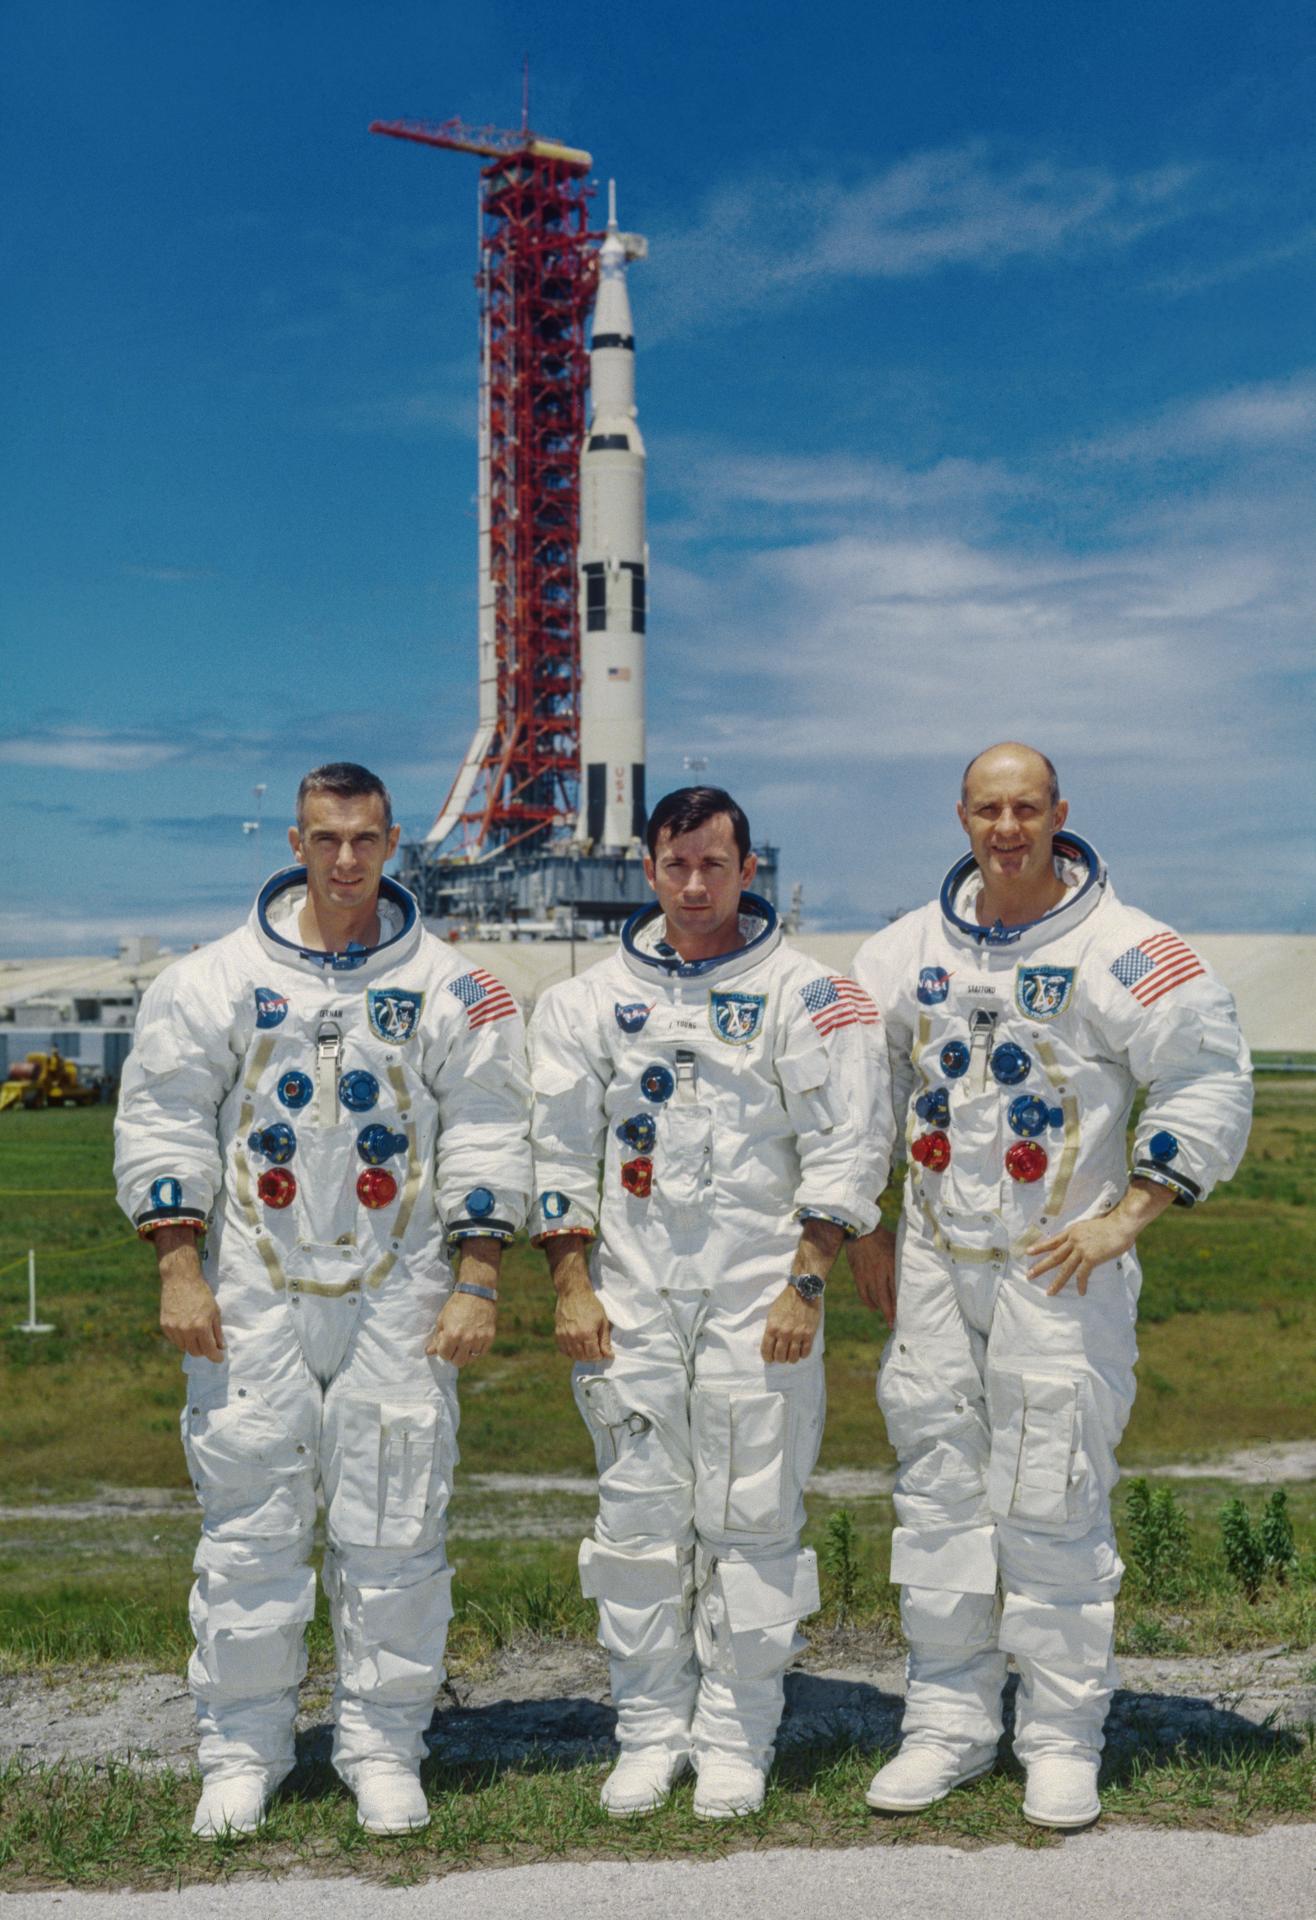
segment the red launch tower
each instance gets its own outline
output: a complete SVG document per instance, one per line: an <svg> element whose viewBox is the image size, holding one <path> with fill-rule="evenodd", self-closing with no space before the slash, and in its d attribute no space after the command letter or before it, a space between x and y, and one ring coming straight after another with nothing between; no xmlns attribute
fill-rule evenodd
<svg viewBox="0 0 1316 1920"><path fill-rule="evenodd" d="M533 134L524 117L520 132L470 127L456 119L433 126L406 121L373 123L370 132L481 156L479 289L481 336L479 432L479 698L476 731L451 790L424 842L432 857L449 841L443 862L483 862L505 850L540 851L572 831L579 809L579 640L577 558L580 513L579 468L589 377L586 324L597 286L597 235L587 230L591 155Z"/></svg>

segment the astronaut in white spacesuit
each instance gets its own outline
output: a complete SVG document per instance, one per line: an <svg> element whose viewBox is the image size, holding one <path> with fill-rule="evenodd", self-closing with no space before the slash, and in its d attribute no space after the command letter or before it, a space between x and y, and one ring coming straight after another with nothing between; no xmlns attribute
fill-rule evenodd
<svg viewBox="0 0 1316 1920"><path fill-rule="evenodd" d="M601 1642L609 1651L621 1757L602 1789L602 1806L618 1818L651 1811L693 1760L697 1816L731 1818L760 1807L782 1707L784 1670L802 1643L796 1623L819 1605L815 1554L801 1548L802 1492L817 1455L823 1421L822 1286L844 1237L874 1225L892 1124L879 1022L866 994L785 946L774 909L746 890L756 874L745 815L721 789L693 788L666 796L650 819L645 870L658 902L632 916L614 956L543 995L530 1024L538 1240L546 1247L558 1295L557 1344L575 1362L575 1396L595 1444L600 1480L599 1518L579 1557L583 1591L598 1602Z"/></svg>
<svg viewBox="0 0 1316 1920"><path fill-rule="evenodd" d="M1228 992L1173 930L1117 900L1095 851L1068 831L1052 764L1032 749L1009 743L985 751L966 770L959 816L972 844L933 902L872 937L856 956L855 975L882 1009L909 1161L899 1246L881 1229L850 1249L860 1295L895 1321L880 1373L879 1399L899 1465L892 1561L910 1653L902 1748L870 1785L868 1804L888 1812L920 1809L993 1765L1008 1655L1020 1671L1014 1747L1028 1774L1023 1813L1037 1825L1075 1829L1098 1817L1097 1771L1112 1688L1114 1603L1122 1571L1109 1510L1119 1441L1133 1402L1139 1231L1171 1203L1191 1207L1234 1171L1247 1141L1251 1066ZM1147 1090L1128 1172L1125 1127L1138 1089Z"/></svg>
<svg viewBox="0 0 1316 1920"><path fill-rule="evenodd" d="M293 1761L294 1716L316 1586L309 1558L320 1484L327 1509L324 1575L338 1649L334 1761L371 1833L423 1827L429 1816L418 1774L451 1612L444 1520L457 1454L456 1369L486 1351L494 1334L500 1249L522 1221L529 1195L528 1102L520 1017L506 988L424 931L412 896L381 874L398 840L386 789L362 767L334 762L303 780L290 841L299 863L267 882L245 927L167 968L145 994L122 1084L115 1154L120 1203L159 1256L162 1331L187 1357L183 1441L204 1517L189 1614L197 1643L188 1674L197 1705L203 1787L194 1832L251 1832ZM456 1285L444 1243L461 1248Z"/></svg>

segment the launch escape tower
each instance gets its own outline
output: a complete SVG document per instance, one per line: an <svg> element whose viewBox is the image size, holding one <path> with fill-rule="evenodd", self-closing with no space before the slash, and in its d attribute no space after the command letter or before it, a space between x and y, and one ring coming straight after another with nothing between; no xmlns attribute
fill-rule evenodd
<svg viewBox="0 0 1316 1920"><path fill-rule="evenodd" d="M480 330L478 537L478 702L475 732L452 787L425 839L403 846L399 874L430 919L457 925L510 922L565 933L578 922L616 924L649 897L640 862L644 824L643 637L647 612L643 446L634 417L634 345L625 286L625 264L645 255L644 241L618 231L613 201L606 233L588 230L590 154L532 133L525 110L519 132L447 123L374 122L370 132L481 157L478 274ZM582 701L581 599L590 640ZM587 396L594 382L596 416L587 440ZM594 337L587 346L585 325L598 293ZM772 896L773 855L758 884ZM582 561L582 488L588 557Z"/></svg>

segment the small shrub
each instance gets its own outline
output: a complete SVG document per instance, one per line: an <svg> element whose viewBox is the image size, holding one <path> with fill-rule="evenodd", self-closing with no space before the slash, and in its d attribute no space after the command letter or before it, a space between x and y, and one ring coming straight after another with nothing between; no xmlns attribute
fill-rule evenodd
<svg viewBox="0 0 1316 1920"><path fill-rule="evenodd" d="M853 1516L847 1508L840 1508L828 1518L820 1556L823 1569L827 1576L835 1624L839 1627L853 1621L857 1612L862 1582L858 1556L858 1532Z"/></svg>
<svg viewBox="0 0 1316 1920"><path fill-rule="evenodd" d="M1253 1526L1242 1500L1236 1496L1227 1501L1221 1511L1221 1530L1224 1559L1230 1577L1250 1602L1255 1602L1266 1571L1266 1553L1259 1533Z"/></svg>
<svg viewBox="0 0 1316 1920"><path fill-rule="evenodd" d="M1185 1510L1169 1486L1152 1489L1144 1477L1130 1483L1125 1506L1128 1551L1143 1592L1153 1600L1170 1601L1181 1598L1190 1576L1191 1552L1189 1524Z"/></svg>
<svg viewBox="0 0 1316 1920"><path fill-rule="evenodd" d="M1264 1508L1259 1531L1259 1537L1267 1569L1282 1585L1297 1561L1297 1552L1291 1519L1288 1512L1286 1493L1281 1487L1271 1492Z"/></svg>

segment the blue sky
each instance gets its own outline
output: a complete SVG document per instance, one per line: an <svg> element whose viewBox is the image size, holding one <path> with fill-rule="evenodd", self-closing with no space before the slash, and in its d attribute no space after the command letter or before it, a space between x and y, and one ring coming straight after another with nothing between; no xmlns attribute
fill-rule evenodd
<svg viewBox="0 0 1316 1920"><path fill-rule="evenodd" d="M372 117L518 122L522 53L531 59L533 125L589 149L652 253L632 274L642 423L650 453L650 792L680 783L686 753L739 794L818 926L861 927L927 897L961 844L951 808L960 765L988 740L1022 734L1058 760L1075 827L1103 848L1121 894L1191 930L1311 929L1316 393L1315 18L1309 4L1109 0L1099 9L949 0L898 10L846 4L457 5L10 1L0 18L6 391L0 602L7 668L0 720L0 793L9 827L0 953L104 949L135 930L181 944L232 925L276 850L299 772L322 757L359 757L386 775L408 830L424 831L446 790L474 713L475 160L367 137ZM240 832L256 783L268 784L262 850Z"/></svg>

